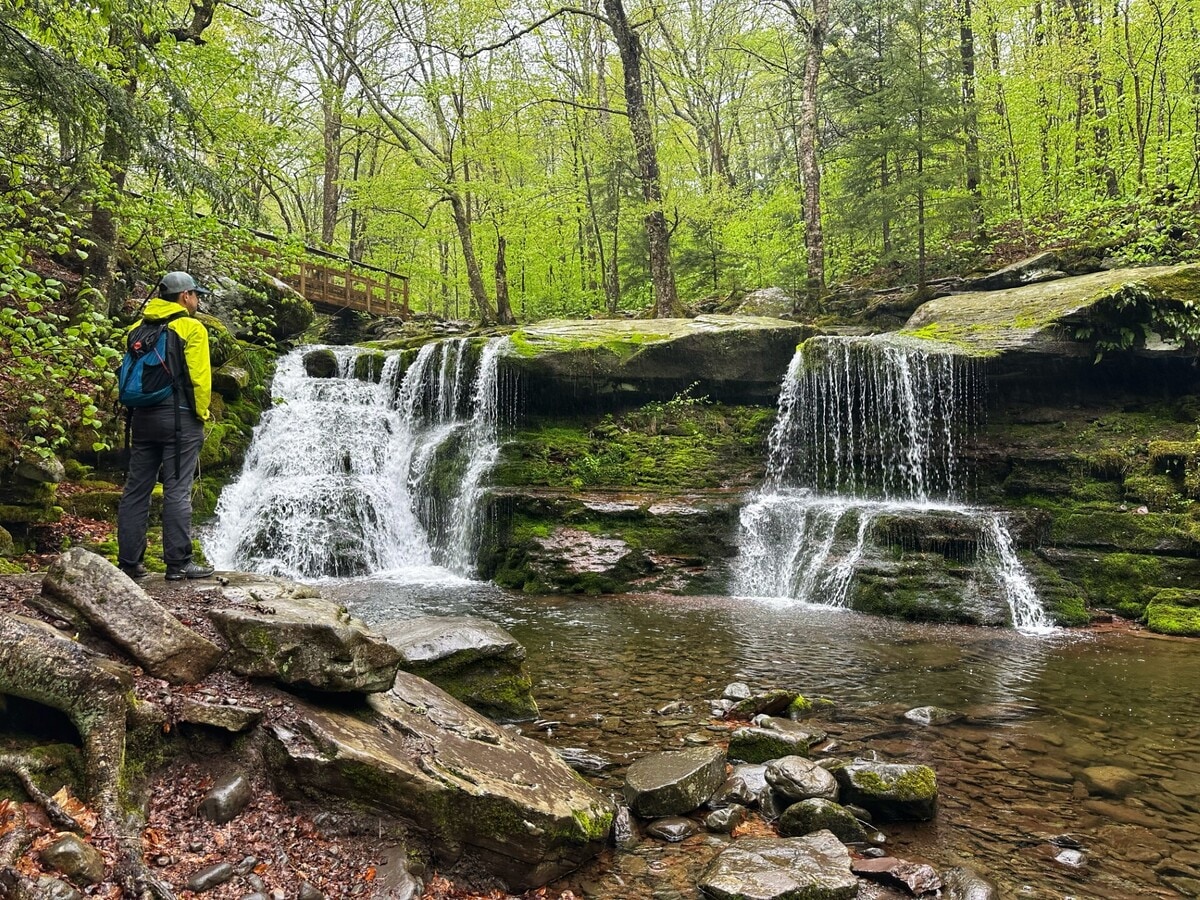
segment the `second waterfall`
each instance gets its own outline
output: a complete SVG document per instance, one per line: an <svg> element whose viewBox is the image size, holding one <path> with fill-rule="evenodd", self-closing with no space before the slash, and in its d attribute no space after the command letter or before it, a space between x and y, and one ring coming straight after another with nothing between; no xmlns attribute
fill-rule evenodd
<svg viewBox="0 0 1200 900"><path fill-rule="evenodd" d="M1048 628L1043 608L1018 558L1008 529L998 513L963 504L972 474L963 465L960 449L978 425L983 383L977 360L898 339L825 337L808 340L798 350L783 381L776 423L770 437L766 482L742 511L733 592L745 596L784 598L834 607L868 605L876 588L895 597L897 585L905 584L927 604L936 594L948 598L944 615L949 619L1008 622L1026 632ZM944 575L925 563L932 548L953 567ZM904 569L897 558L915 552L918 558ZM856 578L861 602L855 603Z"/></svg>
<svg viewBox="0 0 1200 900"><path fill-rule="evenodd" d="M497 365L506 339L494 337L479 349L463 338L426 344L413 357L395 353L384 357L354 348L300 348L280 360L272 388L276 403L257 430L241 478L222 493L216 528L206 541L206 554L218 566L297 578L343 577L436 567L464 577L473 574L482 528L479 506L483 480L499 452L498 430L504 405ZM305 362L315 351L334 358L336 369L314 378Z"/></svg>

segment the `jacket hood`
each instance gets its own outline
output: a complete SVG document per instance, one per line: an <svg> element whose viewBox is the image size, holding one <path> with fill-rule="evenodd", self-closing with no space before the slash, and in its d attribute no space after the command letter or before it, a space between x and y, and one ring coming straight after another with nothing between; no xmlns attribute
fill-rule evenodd
<svg viewBox="0 0 1200 900"><path fill-rule="evenodd" d="M182 312L185 316L189 314L184 306L179 303L156 297L150 299L143 310L143 319L147 321L160 321Z"/></svg>

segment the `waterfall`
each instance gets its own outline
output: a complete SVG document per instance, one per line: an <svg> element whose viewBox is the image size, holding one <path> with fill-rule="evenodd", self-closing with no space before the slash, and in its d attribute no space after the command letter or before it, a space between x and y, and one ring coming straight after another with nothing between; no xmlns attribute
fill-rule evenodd
<svg viewBox="0 0 1200 900"><path fill-rule="evenodd" d="M782 383L777 419L768 441L767 473L763 486L750 497L739 518L739 554L734 567L732 592L745 596L784 598L835 607L849 606L853 579L888 523L927 521L958 534L942 543L970 545L969 560L1006 602L1013 626L1027 632L1049 628L1042 606L1016 553L1011 536L998 514L961 504L971 480L961 461L961 447L977 426L984 384L976 362L951 352L931 352L927 343L895 339L820 337L804 342L794 356ZM983 585L964 586L971 593L988 593Z"/></svg>
<svg viewBox="0 0 1200 900"><path fill-rule="evenodd" d="M405 368L402 353L386 355L377 382L354 376L364 349L299 347L280 361L271 389L277 401L256 430L241 477L222 492L215 528L205 541L206 555L218 566L297 578L343 577L438 566L463 577L472 574L482 532L479 509L485 477L498 454L501 407L498 363L506 338L489 339L474 365L468 340L452 339L423 345ZM303 360L316 349L333 353L338 367L332 378L309 377Z"/></svg>

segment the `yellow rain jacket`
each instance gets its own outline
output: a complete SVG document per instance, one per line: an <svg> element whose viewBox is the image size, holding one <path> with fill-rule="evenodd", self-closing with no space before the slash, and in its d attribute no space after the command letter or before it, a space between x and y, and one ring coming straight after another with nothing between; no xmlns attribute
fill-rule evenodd
<svg viewBox="0 0 1200 900"><path fill-rule="evenodd" d="M189 316L181 304L155 297L149 300L143 312L143 318L130 327L129 332L146 322L162 321L178 314L182 311L184 315L170 321L166 326L179 337L183 345L184 365L185 370L180 379L180 385L185 394L185 405L193 411L198 419L203 422L208 420L211 397L211 367L208 336L205 326L198 320Z"/></svg>

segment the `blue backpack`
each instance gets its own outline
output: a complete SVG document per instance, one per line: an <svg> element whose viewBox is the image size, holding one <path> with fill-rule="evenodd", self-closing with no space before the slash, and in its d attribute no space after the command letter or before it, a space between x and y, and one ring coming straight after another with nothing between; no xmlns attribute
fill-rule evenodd
<svg viewBox="0 0 1200 900"><path fill-rule="evenodd" d="M131 331L126 342L126 351L118 373L118 403L129 408L151 407L164 403L178 390L180 377L183 371L181 342L177 334L167 327L169 322L188 313L182 310L166 319L143 323Z"/></svg>

